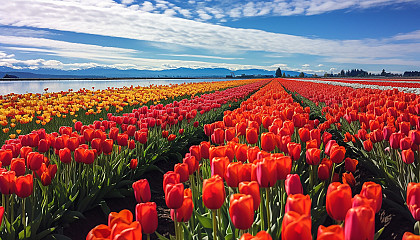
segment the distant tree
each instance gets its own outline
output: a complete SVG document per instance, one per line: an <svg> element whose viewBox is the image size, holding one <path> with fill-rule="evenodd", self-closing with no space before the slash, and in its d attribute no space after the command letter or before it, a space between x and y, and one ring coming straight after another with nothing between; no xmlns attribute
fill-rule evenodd
<svg viewBox="0 0 420 240"><path fill-rule="evenodd" d="M381 73L381 76L386 76L387 73L386 72L384 68Z"/></svg>
<svg viewBox="0 0 420 240"><path fill-rule="evenodd" d="M343 76L341 77L345 76L345 71L343 70L341 70L340 75L341 76Z"/></svg>
<svg viewBox="0 0 420 240"><path fill-rule="evenodd" d="M299 78L303 78L305 76L303 72L302 72L299 74Z"/></svg>
<svg viewBox="0 0 420 240"><path fill-rule="evenodd" d="M5 74L3 78L19 78L17 76L9 74Z"/></svg>
<svg viewBox="0 0 420 240"><path fill-rule="evenodd" d="M286 76L285 72L283 72L282 75L283 78L287 77Z"/></svg>
<svg viewBox="0 0 420 240"><path fill-rule="evenodd" d="M280 77L282 76L282 73L280 68L278 68L275 73L275 77L279 78Z"/></svg>

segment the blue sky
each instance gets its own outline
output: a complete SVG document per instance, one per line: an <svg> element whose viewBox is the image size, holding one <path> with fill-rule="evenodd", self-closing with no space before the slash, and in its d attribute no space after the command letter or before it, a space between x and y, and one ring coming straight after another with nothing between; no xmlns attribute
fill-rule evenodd
<svg viewBox="0 0 420 240"><path fill-rule="evenodd" d="M342 69L360 68L372 72L379 72L384 68L389 72L403 72L407 70L420 70L420 0L277 0L261 1L239 0L151 0L147 1L125 0L0 0L2 12L0 16L0 65L17 69L55 68L67 70L94 67L111 67L121 69L137 69L158 70L185 67L193 68L222 67L234 70L255 68L273 70L279 67L284 70L304 71L310 73L338 72Z"/></svg>

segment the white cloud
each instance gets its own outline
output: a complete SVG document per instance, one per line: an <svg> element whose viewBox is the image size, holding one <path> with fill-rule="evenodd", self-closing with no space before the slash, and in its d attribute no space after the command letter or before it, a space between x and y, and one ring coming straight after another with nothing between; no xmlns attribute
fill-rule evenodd
<svg viewBox="0 0 420 240"><path fill-rule="evenodd" d="M302 66L303 68L307 68L311 65L307 64L303 64Z"/></svg>
<svg viewBox="0 0 420 240"><path fill-rule="evenodd" d="M321 64L318 64L317 67L323 67L325 65Z"/></svg>
<svg viewBox="0 0 420 240"><path fill-rule="evenodd" d="M147 1L143 2L143 3L141 8L140 8L142 11L149 12L153 11L155 8L153 4L154 3L148 2L150 1Z"/></svg>
<svg viewBox="0 0 420 240"><path fill-rule="evenodd" d="M122 0L122 2L120 3L127 5L129 5L133 3L135 1L133 0Z"/></svg>
<svg viewBox="0 0 420 240"><path fill-rule="evenodd" d="M200 19L204 20L208 20L214 18L205 11L201 9L200 8L197 12L197 13L200 18Z"/></svg>

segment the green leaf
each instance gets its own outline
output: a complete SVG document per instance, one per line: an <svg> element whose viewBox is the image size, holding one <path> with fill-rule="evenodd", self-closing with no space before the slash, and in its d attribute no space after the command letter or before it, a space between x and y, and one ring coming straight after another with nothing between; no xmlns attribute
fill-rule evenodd
<svg viewBox="0 0 420 240"><path fill-rule="evenodd" d="M108 216L111 211L109 207L105 201L103 199L103 202L102 200L100 204L99 204L102 210L106 217L107 216Z"/></svg>
<svg viewBox="0 0 420 240"><path fill-rule="evenodd" d="M160 240L169 240L169 239L161 235L157 232L155 232L155 233Z"/></svg>
<svg viewBox="0 0 420 240"><path fill-rule="evenodd" d="M374 240L377 240L381 235L385 227L382 227L379 231L378 229L378 233L377 231L374 236Z"/></svg>
<svg viewBox="0 0 420 240"><path fill-rule="evenodd" d="M36 240L40 240L45 238L48 235L56 229L54 228L49 228L45 230L36 235L34 239Z"/></svg>
<svg viewBox="0 0 420 240"><path fill-rule="evenodd" d="M195 213L195 214L200 223L203 227L208 229L212 229L212 219L207 217L205 217L201 215L196 212Z"/></svg>
<svg viewBox="0 0 420 240"><path fill-rule="evenodd" d="M110 191L105 194L104 198L122 198L126 197L117 190L112 190L114 191Z"/></svg>
<svg viewBox="0 0 420 240"><path fill-rule="evenodd" d="M184 230L184 240L192 240L191 230L188 228L184 222L181 222L182 226Z"/></svg>
<svg viewBox="0 0 420 240"><path fill-rule="evenodd" d="M72 239L64 235L60 234L53 234L52 237L53 239L60 240L70 240Z"/></svg>

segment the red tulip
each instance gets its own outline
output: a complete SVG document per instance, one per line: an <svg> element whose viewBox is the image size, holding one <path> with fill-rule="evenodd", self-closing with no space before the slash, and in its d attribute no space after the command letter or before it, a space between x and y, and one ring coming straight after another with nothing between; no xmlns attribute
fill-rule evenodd
<svg viewBox="0 0 420 240"><path fill-rule="evenodd" d="M328 215L332 218L338 221L341 221L345 219L347 211L351 208L352 204L352 195L350 187L348 184L342 184L338 182L334 182L329 185L327 192L326 199L326 207Z"/></svg>
<svg viewBox="0 0 420 240"><path fill-rule="evenodd" d="M83 136L86 142L91 142L93 138L93 136L94 130L92 129L88 129L90 128L86 129L83 132Z"/></svg>
<svg viewBox="0 0 420 240"><path fill-rule="evenodd" d="M233 188L238 187L238 184L243 180L241 179L242 173L242 169L243 165L242 162L232 162L227 165L225 173L225 178L227 185Z"/></svg>
<svg viewBox="0 0 420 240"><path fill-rule="evenodd" d="M236 134L239 136L245 136L246 134L246 130L247 126L245 122L240 122L238 123L237 123L235 127L236 131Z"/></svg>
<svg viewBox="0 0 420 240"><path fill-rule="evenodd" d="M345 159L345 170L353 173L355 172L357 164L358 164L358 161L354 159L352 159L348 157L348 158Z"/></svg>
<svg viewBox="0 0 420 240"><path fill-rule="evenodd" d="M274 186L277 180L277 168L276 170L277 165L276 161L273 159L268 158L264 158L263 161L257 163L256 166L256 175L257 181L261 187L265 188Z"/></svg>
<svg viewBox="0 0 420 240"><path fill-rule="evenodd" d="M235 127L230 127L226 129L224 135L225 133L225 140L226 142L230 141L235 137L236 133Z"/></svg>
<svg viewBox="0 0 420 240"><path fill-rule="evenodd" d="M196 121L193 123L193 127L196 128L199 126L199 123L200 122Z"/></svg>
<svg viewBox="0 0 420 240"><path fill-rule="evenodd" d="M166 185L165 192L165 197L166 205L171 209L177 209L181 207L184 199L183 192L184 194L184 186L182 183L174 184L170 183Z"/></svg>
<svg viewBox="0 0 420 240"><path fill-rule="evenodd" d="M277 166L277 180L284 180L286 179L288 174L290 174L292 166L292 159L288 156L281 156L283 157L278 157L274 158L276 162Z"/></svg>
<svg viewBox="0 0 420 240"><path fill-rule="evenodd" d="M52 181L52 177L48 170L46 171L44 171L41 175L41 182L43 186L48 186L50 185Z"/></svg>
<svg viewBox="0 0 420 240"><path fill-rule="evenodd" d="M204 141L200 143L200 149L201 157L205 159L209 159L209 155L210 143L205 141Z"/></svg>
<svg viewBox="0 0 420 240"><path fill-rule="evenodd" d="M376 204L374 209L373 207L373 209L375 212L376 214L381 209L382 203L382 189L381 185L377 184L373 182L365 182L362 187L360 194L361 195L370 199L374 199Z"/></svg>
<svg viewBox="0 0 420 240"><path fill-rule="evenodd" d="M101 148L104 154L108 154L107 155L112 153L114 140L112 139L105 139L102 143Z"/></svg>
<svg viewBox="0 0 420 240"><path fill-rule="evenodd" d="M298 132L299 134L299 136L302 142L306 142L310 140L310 134L309 129L305 128L299 128Z"/></svg>
<svg viewBox="0 0 420 240"><path fill-rule="evenodd" d="M226 157L215 157L211 163L211 176L219 175L223 180L225 177L226 169L229 163L229 159Z"/></svg>
<svg viewBox="0 0 420 240"><path fill-rule="evenodd" d="M345 218L344 234L346 240L362 240L360 239L372 240L374 239L375 227L375 214L371 207L359 206L360 207L350 208L348 211Z"/></svg>
<svg viewBox="0 0 420 240"><path fill-rule="evenodd" d="M239 191L241 194L250 195L252 196L253 200L254 211L256 211L258 208L260 204L261 199L260 196L260 191L258 183L255 181L246 181L239 183Z"/></svg>
<svg viewBox="0 0 420 240"><path fill-rule="evenodd" d="M256 128L247 128L246 131L246 139L249 144L254 144L258 142L258 133Z"/></svg>
<svg viewBox="0 0 420 240"><path fill-rule="evenodd" d="M233 194L230 199L229 215L235 228L243 230L249 229L252 225L254 221L254 207L253 198L251 195L239 194Z"/></svg>
<svg viewBox="0 0 420 240"><path fill-rule="evenodd" d="M376 201L374 199L370 199L359 194L357 194L353 197L352 202L352 207L365 206L373 208L371 209L374 210L375 210L376 206Z"/></svg>
<svg viewBox="0 0 420 240"><path fill-rule="evenodd" d="M205 124L204 127L204 131L206 136L211 136L213 134L214 128L215 125L213 124Z"/></svg>
<svg viewBox="0 0 420 240"><path fill-rule="evenodd" d="M332 166L332 161L326 158L324 158L321 162L318 167L318 178L322 181L324 181L330 179L331 170Z"/></svg>
<svg viewBox="0 0 420 240"><path fill-rule="evenodd" d="M265 151L270 152L274 150L276 146L275 137L274 133L268 132L264 132L266 133L262 133L261 138L261 149Z"/></svg>
<svg viewBox="0 0 420 240"><path fill-rule="evenodd" d="M287 195L298 194L303 194L303 188L301 183L300 178L298 174L288 174L286 179L285 182L285 187Z"/></svg>
<svg viewBox="0 0 420 240"><path fill-rule="evenodd" d="M243 162L247 161L247 156L248 146L245 144L239 144L236 149L236 151L235 155L237 160L241 162Z"/></svg>
<svg viewBox="0 0 420 240"><path fill-rule="evenodd" d="M356 186L355 185L355 180L353 175L350 171L350 173L343 173L342 179L343 183L345 183L351 186L352 187Z"/></svg>
<svg viewBox="0 0 420 240"><path fill-rule="evenodd" d="M10 169L16 173L16 176L21 176L25 175L26 167L25 163L25 159L21 158L13 158L12 160L11 167Z"/></svg>
<svg viewBox="0 0 420 240"><path fill-rule="evenodd" d="M133 170L137 168L138 163L138 159L131 159L129 167Z"/></svg>
<svg viewBox="0 0 420 240"><path fill-rule="evenodd" d="M224 143L224 130L220 128L216 128L212 134L211 137L212 142L218 145L223 145Z"/></svg>
<svg viewBox="0 0 420 240"><path fill-rule="evenodd" d="M213 210L218 209L223 205L225 198L225 190L223 180L217 175L215 175L208 179L204 180L202 194L203 202L205 206L209 209Z"/></svg>
<svg viewBox="0 0 420 240"><path fill-rule="evenodd" d="M171 134L167 137L168 141L172 141L175 140L176 136L175 134Z"/></svg>
<svg viewBox="0 0 420 240"><path fill-rule="evenodd" d="M332 139L332 134L326 131L325 131L322 136L322 139L324 146Z"/></svg>
<svg viewBox="0 0 420 240"><path fill-rule="evenodd" d="M30 196L32 194L33 190L33 176L30 174L27 175L18 177L17 176L15 184L16 188L16 195L21 198L25 198Z"/></svg>
<svg viewBox="0 0 420 240"><path fill-rule="evenodd" d="M191 175L198 169L199 163L194 156L187 156L183 159L183 163L186 163L188 165L189 175Z"/></svg>
<svg viewBox="0 0 420 240"><path fill-rule="evenodd" d="M247 151L247 158L249 163L253 163L254 161L257 157L257 155L260 150L258 147L259 146L254 146L256 147L249 147Z"/></svg>
<svg viewBox="0 0 420 240"><path fill-rule="evenodd" d="M398 147L402 150L406 150L411 148L412 144L411 139L409 137L405 137L401 139L400 142L400 147Z"/></svg>
<svg viewBox="0 0 420 240"><path fill-rule="evenodd" d="M181 183L185 182L189 180L189 169L188 164L184 163L177 163L179 164L175 164L174 168L174 172L179 174Z"/></svg>
<svg viewBox="0 0 420 240"><path fill-rule="evenodd" d="M128 146L128 135L126 134L118 134L117 137L117 142L119 146Z"/></svg>
<svg viewBox="0 0 420 240"><path fill-rule="evenodd" d="M284 240L292 240L296 239L303 240L312 240L311 229L311 217L307 215L302 215L298 213L293 211L288 211L290 212L286 212L283 218L282 228L281 233L281 239Z"/></svg>
<svg viewBox="0 0 420 240"><path fill-rule="evenodd" d="M251 234L247 233L243 234L240 240L272 240L272 238L270 234L269 234L265 231L259 231L254 238Z"/></svg>
<svg viewBox="0 0 420 240"><path fill-rule="evenodd" d="M184 192L184 198L182 206L178 209L176 209L176 221L179 222L188 222L190 219L192 215L193 209L193 202L191 197L187 195L185 195L185 190ZM170 212L172 220L175 220L175 210L171 208L171 212Z"/></svg>
<svg viewBox="0 0 420 240"><path fill-rule="evenodd" d="M405 232L402 238L402 240L419 240L420 238L420 236L418 235L416 235L410 232Z"/></svg>
<svg viewBox="0 0 420 240"><path fill-rule="evenodd" d="M364 149L368 152L369 152L373 149L373 145L370 139L369 139L365 141L364 140L363 145Z"/></svg>
<svg viewBox="0 0 420 240"><path fill-rule="evenodd" d="M86 240L100 240L109 239L109 238L111 234L111 230L109 226L102 224L101 224L92 229L88 234L86 238Z"/></svg>
<svg viewBox="0 0 420 240"><path fill-rule="evenodd" d="M340 146L336 145L331 148L330 155L330 159L332 162L337 164L342 162L343 161L345 156L346 150L343 146Z"/></svg>
<svg viewBox="0 0 420 240"><path fill-rule="evenodd" d="M148 132L142 131L136 131L134 135L136 141L140 142L142 144L146 144L147 142Z"/></svg>
<svg viewBox="0 0 420 240"><path fill-rule="evenodd" d="M170 183L175 184L180 183L180 176L179 174L172 171L168 171L168 172L164 174L163 179L163 190L166 191L166 185Z"/></svg>
<svg viewBox="0 0 420 240"><path fill-rule="evenodd" d="M288 144L287 142L287 147L289 156L291 157L293 161L297 161L300 157L301 151L301 145L297 143L289 142Z"/></svg>
<svg viewBox="0 0 420 240"><path fill-rule="evenodd" d="M4 213L4 207L2 206L0 206L0 225L1 227Z"/></svg>
<svg viewBox="0 0 420 240"><path fill-rule="evenodd" d="M390 145L391 148L395 149L399 149L400 147L400 141L403 137L403 134L399 132L400 133L392 133L389 139Z"/></svg>
<svg viewBox="0 0 420 240"><path fill-rule="evenodd" d="M140 179L132 184L132 186L137 203L142 203L149 202L151 198L151 193L149 184L147 180L145 179Z"/></svg>
<svg viewBox="0 0 420 240"><path fill-rule="evenodd" d="M5 195L7 195L15 193L16 190L15 185L16 180L16 176L14 171L8 171L4 172L1 172L0 175L0 192Z"/></svg>
<svg viewBox="0 0 420 240"><path fill-rule="evenodd" d="M44 158L45 157L41 154L36 152L30 152L27 157L27 164L29 169L33 171L34 171L38 170L41 166L43 162Z"/></svg>
<svg viewBox="0 0 420 240"><path fill-rule="evenodd" d="M306 160L307 164L312 165L318 165L320 161L320 158L321 150L316 148L308 148L306 152Z"/></svg>
<svg viewBox="0 0 420 240"><path fill-rule="evenodd" d="M339 225L331 225L327 227L320 225L318 229L317 240L344 240L344 232L343 228Z"/></svg>
<svg viewBox="0 0 420 240"><path fill-rule="evenodd" d="M50 146L50 142L46 139L41 139L38 144L38 152L43 153L47 152L49 150Z"/></svg>
<svg viewBox="0 0 420 240"><path fill-rule="evenodd" d="M414 153L411 149L406 149L408 150L404 150L401 152L402 160L407 164L412 164L414 161L415 160Z"/></svg>
<svg viewBox="0 0 420 240"><path fill-rule="evenodd" d="M12 157L13 159L13 154L12 150L6 150L0 149L0 161L3 167L4 166L9 166L11 163Z"/></svg>
<svg viewBox="0 0 420 240"><path fill-rule="evenodd" d="M292 194L287 197L287 201L285 207L285 213L292 211L299 213L301 215L306 215L310 216L311 204L311 200L309 196L310 195L296 194Z"/></svg>
<svg viewBox="0 0 420 240"><path fill-rule="evenodd" d="M59 151L59 155L60 161L63 163L67 163L65 164L71 163L72 158L70 149L66 148L62 149L60 149Z"/></svg>
<svg viewBox="0 0 420 240"><path fill-rule="evenodd" d="M78 138L75 137L71 137L67 139L66 143L66 147L67 147L72 151L73 151L79 146L79 142Z"/></svg>
<svg viewBox="0 0 420 240"><path fill-rule="evenodd" d="M151 234L155 232L158 226L158 217L157 213L156 204L155 202L143 202L145 203L140 203L136 205L136 221L138 221L141 225L142 233L145 234Z"/></svg>
<svg viewBox="0 0 420 240"><path fill-rule="evenodd" d="M25 159L26 160L29 153L32 152L32 148L30 147L22 147L20 150L20 157Z"/></svg>
<svg viewBox="0 0 420 240"><path fill-rule="evenodd" d="M192 157L193 155L197 161L201 161L202 157L201 156L201 147L198 145L194 145L189 148L189 151Z"/></svg>

